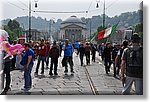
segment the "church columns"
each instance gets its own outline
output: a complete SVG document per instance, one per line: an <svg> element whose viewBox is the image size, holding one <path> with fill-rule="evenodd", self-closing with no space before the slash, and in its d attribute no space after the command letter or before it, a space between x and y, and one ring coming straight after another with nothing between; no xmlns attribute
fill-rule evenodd
<svg viewBox="0 0 150 102"><path fill-rule="evenodd" d="M73 41L74 42L75 41L84 39L84 36L82 34L82 29L78 28L74 29L68 28L69 29L65 29L64 32L65 32L62 38L65 39L69 39L69 41Z"/></svg>

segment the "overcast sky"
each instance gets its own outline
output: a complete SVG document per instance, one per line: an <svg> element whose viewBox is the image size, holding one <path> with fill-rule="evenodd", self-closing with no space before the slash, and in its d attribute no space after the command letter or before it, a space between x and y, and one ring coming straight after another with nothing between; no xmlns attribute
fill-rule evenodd
<svg viewBox="0 0 150 102"><path fill-rule="evenodd" d="M52 19L52 18L57 20L58 18L65 19L72 15L75 15L79 17L85 17L87 18L96 15L101 15L103 12L103 6L104 0L31 0L32 4L32 10L35 11L43 11L41 10L47 11L66 12L85 11L89 11L89 13L66 13L68 14L60 13L55 14L53 13L42 13L36 12L38 13L32 12L32 16L38 17L39 16L43 18L47 18L47 20ZM0 0L0 20L9 18L13 19L17 17L26 16L28 16L28 1L30 0ZM105 0L106 6L106 15L107 15L111 17L117 15L119 15L124 12L136 11L139 9L139 5L142 0ZM38 5L38 6L36 9L34 6L36 1ZM99 5L99 7L97 10L96 5L98 1Z"/></svg>

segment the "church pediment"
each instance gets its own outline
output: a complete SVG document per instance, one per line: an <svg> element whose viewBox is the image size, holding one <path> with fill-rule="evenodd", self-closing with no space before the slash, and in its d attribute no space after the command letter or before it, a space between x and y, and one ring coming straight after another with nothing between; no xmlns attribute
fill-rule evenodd
<svg viewBox="0 0 150 102"><path fill-rule="evenodd" d="M84 29L86 28L82 25L74 24L67 24L69 25L65 25L62 27L60 28L80 28Z"/></svg>

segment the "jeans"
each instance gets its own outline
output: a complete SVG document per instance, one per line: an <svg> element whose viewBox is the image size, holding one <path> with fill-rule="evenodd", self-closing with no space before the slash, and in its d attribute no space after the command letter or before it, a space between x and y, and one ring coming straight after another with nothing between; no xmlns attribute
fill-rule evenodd
<svg viewBox="0 0 150 102"><path fill-rule="evenodd" d="M46 55L45 62L46 62L46 66L50 65L49 64L49 55Z"/></svg>
<svg viewBox="0 0 150 102"><path fill-rule="evenodd" d="M51 58L51 64L50 69L50 73L52 73L53 67L54 64L54 72L56 75L57 71L58 62L58 58L54 59L55 58Z"/></svg>
<svg viewBox="0 0 150 102"><path fill-rule="evenodd" d="M96 62L95 61L95 57L96 53L94 50L92 53L92 61Z"/></svg>
<svg viewBox="0 0 150 102"><path fill-rule="evenodd" d="M110 73L110 68L112 63L111 60L106 60L106 58L104 62L106 74L108 74L109 71Z"/></svg>
<svg viewBox="0 0 150 102"><path fill-rule="evenodd" d="M86 59L86 63L87 65L90 64L90 52L86 52L88 53L85 53Z"/></svg>
<svg viewBox="0 0 150 102"><path fill-rule="evenodd" d="M24 70L24 79L25 79L25 85L24 85L24 88L31 88L32 85L32 77L31 77L31 71L32 71L33 64L29 64L28 68L26 68L26 66L24 66L25 68L24 68L25 70ZM28 70L27 70L28 69Z"/></svg>
<svg viewBox="0 0 150 102"><path fill-rule="evenodd" d="M130 77L127 76L125 81L125 85L122 92L124 95L129 95L130 93L131 88L134 81L134 83L136 95L143 95L143 79L142 78L138 78Z"/></svg>
<svg viewBox="0 0 150 102"><path fill-rule="evenodd" d="M80 54L80 56L81 65L82 67L83 63L84 54Z"/></svg>
<svg viewBox="0 0 150 102"><path fill-rule="evenodd" d="M113 64L114 76L115 78L116 76L116 68L114 60L112 63ZM119 75L119 74L118 73L118 75Z"/></svg>
<svg viewBox="0 0 150 102"><path fill-rule="evenodd" d="M72 56L64 56L66 60L65 69L65 73L69 72L68 71L68 67L67 69L68 65L67 64L69 63L71 71L72 73L73 71L73 63Z"/></svg>
<svg viewBox="0 0 150 102"><path fill-rule="evenodd" d="M34 73L38 73L39 65L40 67L40 63L42 60L42 69L41 73L44 73L44 67L45 57L44 56L40 56L39 55L37 64L36 68L36 72Z"/></svg>

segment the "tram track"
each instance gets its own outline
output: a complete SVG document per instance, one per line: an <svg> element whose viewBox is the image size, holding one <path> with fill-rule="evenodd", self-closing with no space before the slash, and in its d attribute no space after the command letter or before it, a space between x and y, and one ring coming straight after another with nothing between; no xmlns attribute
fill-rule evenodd
<svg viewBox="0 0 150 102"><path fill-rule="evenodd" d="M97 92L93 82L88 71L87 67L85 65L84 67L86 75L87 78L91 89L93 93L93 95L99 95L98 92Z"/></svg>

